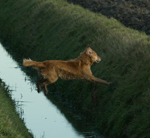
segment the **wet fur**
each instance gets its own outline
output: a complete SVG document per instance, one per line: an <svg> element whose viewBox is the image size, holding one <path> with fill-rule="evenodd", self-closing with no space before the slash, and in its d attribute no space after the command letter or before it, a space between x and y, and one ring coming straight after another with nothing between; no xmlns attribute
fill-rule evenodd
<svg viewBox="0 0 150 138"><path fill-rule="evenodd" d="M41 88L40 84L42 83L44 87L45 94L47 94L48 93L47 86L49 84L56 82L59 77L62 79L70 80L75 79L83 79L89 81L98 83L102 83L108 85L111 83L93 76L90 68L93 63L96 62L98 63L102 59L89 47L87 47L80 55L78 58L66 61L58 60L49 60L41 62L32 61L31 59L24 59L23 61L23 65L26 66L32 66L36 69L37 69L39 73L42 77L42 79L38 80L36 84L37 84L38 92L42 91L41 90Z"/></svg>

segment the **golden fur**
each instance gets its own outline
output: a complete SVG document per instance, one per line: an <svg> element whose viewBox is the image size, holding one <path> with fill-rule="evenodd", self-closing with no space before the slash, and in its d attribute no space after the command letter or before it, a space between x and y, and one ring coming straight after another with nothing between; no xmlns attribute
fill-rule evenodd
<svg viewBox="0 0 150 138"><path fill-rule="evenodd" d="M47 86L49 84L56 82L59 77L62 79L83 79L89 81L98 83L102 83L108 85L111 83L98 78L97 78L92 75L91 69L90 69L92 64L95 62L97 62L97 63L101 61L101 58L89 47L87 47L80 55L78 58L66 61L58 60L49 60L41 62L32 61L31 59L24 59L23 61L23 65L26 66L32 66L39 71L40 75L42 75L42 79L38 80L36 84L37 84L38 92L42 91L41 90L41 88L40 84L42 83L44 87L45 93L46 94L48 93Z"/></svg>

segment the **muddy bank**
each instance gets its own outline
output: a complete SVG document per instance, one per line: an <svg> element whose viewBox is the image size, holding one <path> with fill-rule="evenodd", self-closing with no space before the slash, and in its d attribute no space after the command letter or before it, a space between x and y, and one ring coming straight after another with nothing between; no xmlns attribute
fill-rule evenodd
<svg viewBox="0 0 150 138"><path fill-rule="evenodd" d="M97 13L101 13L109 18L113 17L121 22L126 26L131 28L136 29L140 31L144 31L146 34L150 34L150 1L148 0L65 0L68 1L70 3L78 4L85 8Z"/></svg>

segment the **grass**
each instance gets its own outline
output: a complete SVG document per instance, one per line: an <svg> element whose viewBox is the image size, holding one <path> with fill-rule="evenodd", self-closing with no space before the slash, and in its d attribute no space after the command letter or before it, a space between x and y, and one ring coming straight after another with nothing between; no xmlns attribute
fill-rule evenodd
<svg viewBox="0 0 150 138"><path fill-rule="evenodd" d="M3 43L9 43L9 45L5 45L5 47L21 65L23 58L30 58L34 60L41 61L51 59L57 59L66 60L77 57L85 48L89 44L93 50L95 50L102 58L102 62L91 67L94 75L102 79L113 82L111 86L97 85L95 90L94 85L88 82L81 82L80 80L74 81L68 81L58 80L55 85L57 90L61 92L65 100L70 101L70 103L75 105L79 108L80 112L90 118L94 125L90 127L108 137L115 138L138 138L136 137L145 138L150 137L150 123L149 119L150 113L150 106L149 104L150 96L149 92L150 88L150 81L149 77L150 73L150 67L149 63L150 59L150 41L149 36L145 35L145 33L141 32L125 27L113 18L109 19L100 14L96 14L73 4L69 4L61 0L8 0L10 1L0 0L0 37ZM31 73L27 73L31 76L35 76ZM48 88L51 89L53 85Z"/></svg>
<svg viewBox="0 0 150 138"><path fill-rule="evenodd" d="M20 118L18 113L16 113L16 111L14 107L15 105L14 101L12 101L9 93L10 93L9 87L5 85L5 83L0 80L0 98L1 96L0 105L0 137L3 138L32 138L33 136L28 131L24 124L24 123Z"/></svg>

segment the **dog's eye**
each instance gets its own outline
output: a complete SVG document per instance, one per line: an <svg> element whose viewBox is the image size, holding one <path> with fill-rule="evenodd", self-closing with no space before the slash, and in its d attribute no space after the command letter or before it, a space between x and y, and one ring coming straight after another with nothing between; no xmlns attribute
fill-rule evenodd
<svg viewBox="0 0 150 138"><path fill-rule="evenodd" d="M92 51L89 51L89 54L92 54Z"/></svg>

